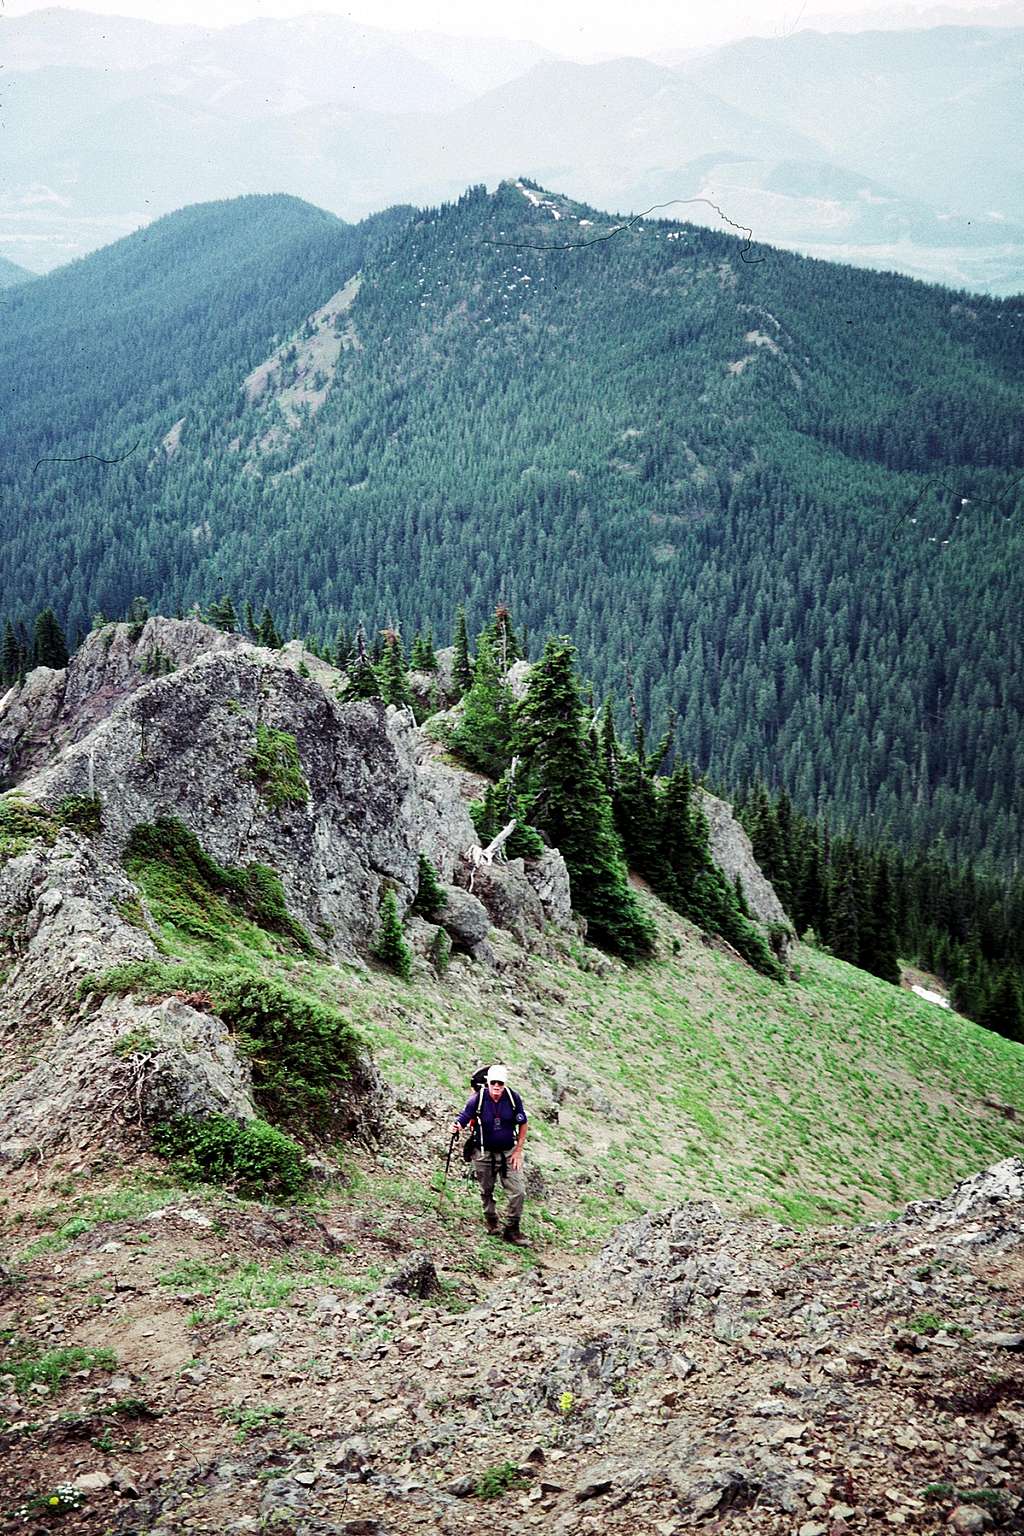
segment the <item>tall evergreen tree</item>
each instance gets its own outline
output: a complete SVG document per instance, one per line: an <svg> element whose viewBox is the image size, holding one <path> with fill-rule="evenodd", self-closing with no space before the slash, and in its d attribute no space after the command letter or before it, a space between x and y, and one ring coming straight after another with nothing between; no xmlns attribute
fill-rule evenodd
<svg viewBox="0 0 1024 1536"><path fill-rule="evenodd" d="M653 950L654 932L632 893L612 823L611 809L586 739L589 722L585 720L574 670L574 651L568 638L548 640L542 659L533 667L529 688L518 714L518 739L539 789L539 822L566 859L572 885L574 905L587 917L589 934L599 945L632 960Z"/></svg>
<svg viewBox="0 0 1024 1536"><path fill-rule="evenodd" d="M34 659L36 665L57 669L65 668L69 659L65 637L52 608L47 607L38 616L35 622L34 643Z"/></svg>
<svg viewBox="0 0 1024 1536"><path fill-rule="evenodd" d="M888 862L883 852L878 854L871 884L869 918L861 934L859 962L864 969L894 984L898 984L900 976L894 900Z"/></svg>
<svg viewBox="0 0 1024 1536"><path fill-rule="evenodd" d="M473 665L470 659L467 627L464 607L460 604L457 610L455 634L453 643L454 655L453 680L458 695L462 696L471 686L473 679Z"/></svg>
<svg viewBox="0 0 1024 1536"><path fill-rule="evenodd" d="M998 974L978 1017L979 1024L1009 1039L1024 1043L1024 1010L1019 983L1008 967Z"/></svg>
<svg viewBox="0 0 1024 1536"><path fill-rule="evenodd" d="M396 706L412 706L412 697L408 683L406 664L400 637L395 629L383 630L384 652L377 669L380 685L380 693L386 703Z"/></svg>
<svg viewBox="0 0 1024 1536"><path fill-rule="evenodd" d="M378 674L371 661L367 648L363 626L359 625L356 634L351 658L347 669L344 696L345 700L356 699L381 698L381 684Z"/></svg>
<svg viewBox="0 0 1024 1536"><path fill-rule="evenodd" d="M502 676L489 636L484 631L479 638L472 682L462 701L462 716L450 737L451 748L467 765L494 778L499 778L508 765L512 756L514 699Z"/></svg>
<svg viewBox="0 0 1024 1536"><path fill-rule="evenodd" d="M21 653L12 622L8 619L5 625L2 647L0 654L0 670L5 683L10 683L18 676L21 666Z"/></svg>

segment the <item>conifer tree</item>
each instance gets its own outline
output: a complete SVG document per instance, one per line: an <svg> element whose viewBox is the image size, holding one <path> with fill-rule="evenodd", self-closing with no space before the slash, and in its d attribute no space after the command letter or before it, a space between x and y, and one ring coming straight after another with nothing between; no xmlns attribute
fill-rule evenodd
<svg viewBox="0 0 1024 1536"><path fill-rule="evenodd" d="M894 903L888 863L883 852L877 858L872 882L868 920L861 934L859 963L865 969L891 983L898 984L900 977Z"/></svg>
<svg viewBox="0 0 1024 1536"><path fill-rule="evenodd" d="M495 779L501 776L512 757L514 699L501 674L489 636L484 631L479 638L472 684L463 699L461 719L449 739L450 748L469 766Z"/></svg>
<svg viewBox="0 0 1024 1536"><path fill-rule="evenodd" d="M612 822L611 809L587 741L587 728L574 669L572 644L567 638L548 640L542 659L534 666L528 691L517 716L519 741L540 794L540 823L565 858L572 884L574 905L586 916L593 941L631 960L653 950L654 932L632 893Z"/></svg>
<svg viewBox="0 0 1024 1536"><path fill-rule="evenodd" d="M339 623L335 638L333 662L336 668L343 671L347 666L352 654L352 645L344 623Z"/></svg>
<svg viewBox="0 0 1024 1536"><path fill-rule="evenodd" d="M230 595L225 593L217 600L212 601L208 606L207 619L210 624L224 632L235 633L238 627L237 615Z"/></svg>
<svg viewBox="0 0 1024 1536"><path fill-rule="evenodd" d="M984 1004L979 1012L977 1022L986 1028L1011 1040L1024 1042L1024 1012L1019 984L1007 966L999 973Z"/></svg>
<svg viewBox="0 0 1024 1536"><path fill-rule="evenodd" d="M421 853L418 858L418 882L416 896L409 911L430 921L435 921L445 906L447 900L436 870L430 860Z"/></svg>
<svg viewBox="0 0 1024 1536"><path fill-rule="evenodd" d="M385 702L396 707L412 705L412 695L409 689L406 664L400 637L396 630L390 628L382 632L384 645L383 655L377 667L377 672L380 682L379 692Z"/></svg>
<svg viewBox="0 0 1024 1536"><path fill-rule="evenodd" d="M12 682L18 675L21 665L21 653L12 622L8 619L5 625L2 647L0 654L0 670L6 683Z"/></svg>
<svg viewBox="0 0 1024 1536"><path fill-rule="evenodd" d="M601 768L604 785L607 794L613 797L617 779L617 767L620 750L614 723L614 717L611 699L607 699L602 712L601 733Z"/></svg>
<svg viewBox="0 0 1024 1536"><path fill-rule="evenodd" d="M281 649L283 645L283 640L277 629L271 610L265 604L256 632L256 637L259 644L271 649Z"/></svg>
<svg viewBox="0 0 1024 1536"><path fill-rule="evenodd" d="M52 608L47 607L38 616L35 622L34 643L34 659L36 665L57 669L65 668L69 659L65 637Z"/></svg>
<svg viewBox="0 0 1024 1536"><path fill-rule="evenodd" d="M246 599L244 610L244 623L245 631L254 641L257 637L257 626L251 601Z"/></svg>
<svg viewBox="0 0 1024 1536"><path fill-rule="evenodd" d="M485 632L491 642L494 656L502 676L521 655L518 639L513 630L509 608L503 604L498 604L492 620Z"/></svg>
<svg viewBox="0 0 1024 1536"><path fill-rule="evenodd" d="M347 669L344 696L345 700L381 698L381 685L377 672L372 664L367 650L365 633L361 624L357 630L354 643L352 656Z"/></svg>
<svg viewBox="0 0 1024 1536"><path fill-rule="evenodd" d="M453 643L454 653L453 679L456 691L460 697L467 692L473 681L473 666L469 654L468 635L464 608L461 604L457 610L455 635Z"/></svg>
<svg viewBox="0 0 1024 1536"><path fill-rule="evenodd" d="M412 952L405 939L394 890L388 887L381 901L380 916L381 925L378 937L371 951L375 958L406 981L410 980L412 972Z"/></svg>

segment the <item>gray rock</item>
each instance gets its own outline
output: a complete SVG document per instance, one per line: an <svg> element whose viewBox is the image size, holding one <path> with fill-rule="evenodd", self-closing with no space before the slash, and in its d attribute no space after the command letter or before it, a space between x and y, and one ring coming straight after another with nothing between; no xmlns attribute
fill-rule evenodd
<svg viewBox="0 0 1024 1536"><path fill-rule="evenodd" d="M524 945L529 944L532 935L541 933L547 920L544 907L535 889L527 877L522 858L479 867L470 874L464 867L462 879L473 879L473 894L485 907L492 924L512 933Z"/></svg>
<svg viewBox="0 0 1024 1536"><path fill-rule="evenodd" d="M386 1288L405 1296L425 1298L438 1294L441 1288L434 1263L429 1254L419 1253L411 1257L386 1281Z"/></svg>
<svg viewBox="0 0 1024 1536"><path fill-rule="evenodd" d="M491 928L490 918L482 902L468 891L452 886L444 886L445 905L438 917L440 923L448 933L454 945L470 952L485 939Z"/></svg>
<svg viewBox="0 0 1024 1536"><path fill-rule="evenodd" d="M329 1461L330 1466L343 1472L358 1473L364 1470L370 1464L371 1454L369 1443L366 1438L360 1435L355 1435L347 1439L342 1443L337 1452Z"/></svg>
<svg viewBox="0 0 1024 1536"><path fill-rule="evenodd" d="M732 883L738 875L748 907L755 918L765 925L788 922L787 916L775 891L756 863L749 837L734 816L728 803L698 788L699 803L708 821L710 850L713 861Z"/></svg>
<svg viewBox="0 0 1024 1536"><path fill-rule="evenodd" d="M0 1092L0 1159L18 1163L30 1150L50 1148L78 1127L114 1106L135 1123L150 1124L177 1114L199 1115L220 1114L243 1121L255 1118L248 1065L237 1055L223 1023L173 998L154 1004L139 1003L130 998L108 998L94 1015L59 1028L33 1068ZM120 1055L118 1047L123 1042L134 1043L131 1052Z"/></svg>
<svg viewBox="0 0 1024 1536"><path fill-rule="evenodd" d="M986 1511L975 1505L958 1505L949 1514L948 1523L951 1529L959 1533L975 1533L985 1531L991 1524L991 1517Z"/></svg>
<svg viewBox="0 0 1024 1536"><path fill-rule="evenodd" d="M564 930L576 927L572 910L569 875L564 860L558 849L547 849L540 858L526 862L524 869L525 876L539 898L547 921Z"/></svg>
<svg viewBox="0 0 1024 1536"><path fill-rule="evenodd" d="M582 1502L606 1495L615 1487L616 1479L614 1471L606 1466L599 1466L585 1472L578 1480L574 1489L574 1497L577 1502Z"/></svg>
<svg viewBox="0 0 1024 1536"><path fill-rule="evenodd" d="M975 1343L984 1347L1003 1349L1017 1352L1024 1351L1024 1333L1006 1332L978 1333Z"/></svg>
<svg viewBox="0 0 1024 1536"><path fill-rule="evenodd" d="M253 1356L274 1351L278 1347L280 1340L278 1335L271 1331L267 1331L250 1336L246 1343L247 1354Z"/></svg>

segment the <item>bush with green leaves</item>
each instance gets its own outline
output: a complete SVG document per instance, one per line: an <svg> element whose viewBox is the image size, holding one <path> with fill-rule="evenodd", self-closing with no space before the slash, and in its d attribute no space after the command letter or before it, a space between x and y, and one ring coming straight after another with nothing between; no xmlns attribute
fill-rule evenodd
<svg viewBox="0 0 1024 1536"><path fill-rule="evenodd" d="M521 1489L527 1486L527 1480L519 1470L518 1466L512 1462L506 1462L483 1472L477 1480L474 1491L476 1496L483 1500L491 1500L501 1497L507 1492Z"/></svg>
<svg viewBox="0 0 1024 1536"><path fill-rule="evenodd" d="M158 1124L153 1131L153 1144L160 1155L173 1162L180 1176L191 1181L229 1185L250 1196L272 1196L293 1197L301 1192L309 1180L301 1149L294 1140L260 1119L244 1124L224 1116L214 1115L204 1118L180 1115Z"/></svg>

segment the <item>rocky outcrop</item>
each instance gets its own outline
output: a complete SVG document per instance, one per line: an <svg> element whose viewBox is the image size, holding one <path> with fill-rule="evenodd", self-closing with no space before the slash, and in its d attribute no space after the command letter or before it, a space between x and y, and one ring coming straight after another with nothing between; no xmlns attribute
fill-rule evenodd
<svg viewBox="0 0 1024 1536"><path fill-rule="evenodd" d="M103 1127L121 1130L124 1124L149 1125L174 1115L226 1115L241 1121L255 1118L249 1074L221 1021L175 998L148 1005L126 998L106 1000L96 1013L71 1016L42 1051L36 1065L3 1091L0 1121L0 1162L19 1163L30 1155L39 1156L78 1132L94 1138Z"/></svg>
<svg viewBox="0 0 1024 1536"><path fill-rule="evenodd" d="M63 747L83 738L109 715L115 706L149 681L161 669L174 672L210 651L230 651L246 644L241 636L224 633L196 619L180 620L151 617L141 626L124 623L108 623L90 634L64 671L38 668L29 674L21 688L11 688L0 702L0 776L16 780L51 759Z"/></svg>
<svg viewBox="0 0 1024 1536"><path fill-rule="evenodd" d="M97 795L103 820L96 846L115 868L134 826L164 817L176 818L223 865L263 862L280 874L290 910L333 951L349 955L368 946L377 930L379 902L385 882L397 888L406 906L415 895L420 850L448 874L474 834L449 771L433 761L418 763L411 723L375 702L341 703L272 653L241 643L229 649L215 648L175 672L135 687L101 722L44 768L24 779L19 786L28 799L53 807L69 796ZM261 738L296 754L294 782L286 783L260 765Z"/></svg>
<svg viewBox="0 0 1024 1536"><path fill-rule="evenodd" d="M708 822L711 857L718 868L733 882L738 878L751 914L761 923L769 926L788 923L788 918L774 889L757 865L748 835L735 817L729 804L700 789L698 793L701 807Z"/></svg>

